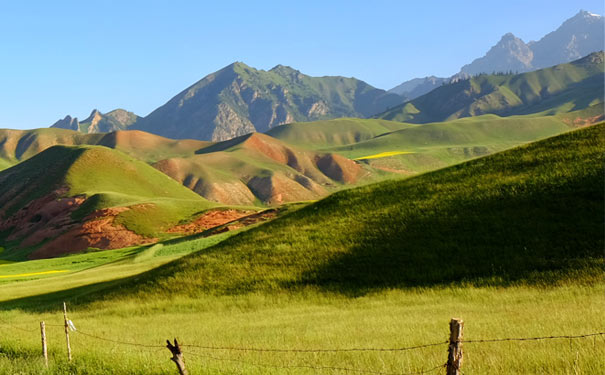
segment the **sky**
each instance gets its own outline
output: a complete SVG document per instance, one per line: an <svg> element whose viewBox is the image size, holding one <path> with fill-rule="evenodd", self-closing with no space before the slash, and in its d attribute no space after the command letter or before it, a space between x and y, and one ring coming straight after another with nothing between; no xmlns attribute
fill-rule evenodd
<svg viewBox="0 0 605 375"><path fill-rule="evenodd" d="M508 31L526 41L537 40L583 9L603 15L605 6L602 0L543 0L471 1L461 0L385 1L328 0L285 1L127 1L0 1L0 128L24 129L46 127L68 114L84 120L95 107L103 113L122 107L143 117L201 78L235 61L241 61L255 68L267 70L278 64L287 65L313 76L338 75L361 79L378 88L389 89L409 79L431 75L447 77L457 73L462 66L483 55Z"/></svg>

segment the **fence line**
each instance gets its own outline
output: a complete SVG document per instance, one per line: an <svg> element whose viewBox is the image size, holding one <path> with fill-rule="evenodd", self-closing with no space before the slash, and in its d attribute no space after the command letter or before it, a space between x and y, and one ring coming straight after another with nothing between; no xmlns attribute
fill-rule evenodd
<svg viewBox="0 0 605 375"><path fill-rule="evenodd" d="M581 335L572 335L550 336L535 337L517 338L505 338L487 339L465 340L460 341L466 343L487 343L492 342L515 341L533 341L553 339L574 339L591 337L598 336L604 336L605 332L596 332L598 333L593 333Z"/></svg>
<svg viewBox="0 0 605 375"><path fill-rule="evenodd" d="M473 344L507 342L537 341L548 340L559 340L563 339L572 340L593 337L605 337L605 332L598 332L574 335L561 335L526 337L489 338L485 339L463 339L461 332L463 325L462 320L452 319L450 326L450 332L454 332L452 324L460 329L459 336L442 341L405 347L391 348L354 347L350 348L319 348L313 349L291 348L274 348L201 345L189 344L180 346L184 348L198 349L208 351L233 351L261 353L265 352L274 353L330 353L363 352L401 352L445 345L449 343L450 355L455 348L464 344ZM360 374L385 375L413 375L427 374L447 367L448 373L452 368L455 374L462 374L460 366L448 358L448 363L438 365L426 370L399 373L344 367L339 367L305 364L280 365L265 363L252 362L238 358L219 357L206 353L200 353L188 351L184 352L177 347L179 355L184 354L195 357L209 359L214 361L239 363L250 366L280 369L306 369L318 371L336 371ZM157 349L150 352L158 352L170 346L150 344L121 340L97 335L79 330L74 328L73 332L91 338L116 344L137 347L143 349ZM30 329L19 327L1 318L0 324L24 332L35 332L39 329ZM57 324L45 324L50 327L66 327L67 323L63 325ZM460 359L463 353L459 351Z"/></svg>
<svg viewBox="0 0 605 375"><path fill-rule="evenodd" d="M287 349L265 348L243 347L231 347L209 346L205 346L190 344L183 344L180 346L185 347L196 348L210 350L241 351L264 352L304 353L326 353L349 352L392 352L413 350L447 344L449 341L445 340L439 342L414 346L397 348L353 348L331 349Z"/></svg>

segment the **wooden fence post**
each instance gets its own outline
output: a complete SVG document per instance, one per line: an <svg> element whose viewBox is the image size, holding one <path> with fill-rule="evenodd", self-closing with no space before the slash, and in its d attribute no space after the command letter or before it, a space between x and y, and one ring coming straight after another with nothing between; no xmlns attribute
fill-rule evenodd
<svg viewBox="0 0 605 375"><path fill-rule="evenodd" d="M71 362L72 358L69 335L69 327L68 323L67 314L66 304L67 303L63 302L64 321L64 325L66 340L67 347L68 361Z"/></svg>
<svg viewBox="0 0 605 375"><path fill-rule="evenodd" d="M171 352L173 356L171 359L176 365L180 375L188 375L188 372L185 366L183 354L178 343L176 337L174 340L174 345L167 339L167 347Z"/></svg>
<svg viewBox="0 0 605 375"><path fill-rule="evenodd" d="M452 318L450 322L450 339L448 351L448 357L447 368L446 375L460 375L463 358L462 342L464 322L460 319Z"/></svg>
<svg viewBox="0 0 605 375"><path fill-rule="evenodd" d="M45 323L43 320L40 324L41 334L42 350L45 363L45 366L48 367L48 358L47 345L45 327Z"/></svg>

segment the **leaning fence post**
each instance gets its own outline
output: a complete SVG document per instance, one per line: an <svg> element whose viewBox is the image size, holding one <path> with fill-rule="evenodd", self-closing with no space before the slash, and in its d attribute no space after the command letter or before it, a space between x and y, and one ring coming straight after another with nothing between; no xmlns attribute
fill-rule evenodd
<svg viewBox="0 0 605 375"><path fill-rule="evenodd" d="M447 368L446 375L461 375L461 368L463 360L463 353L462 346L463 330L464 322L460 319L452 318L450 322L450 340L448 350L448 355Z"/></svg>
<svg viewBox="0 0 605 375"><path fill-rule="evenodd" d="M68 323L67 314L66 304L67 303L63 302L64 321L64 325L66 340L68 358L69 359L67 360L71 362L72 358L69 335L69 327Z"/></svg>
<svg viewBox="0 0 605 375"><path fill-rule="evenodd" d="M178 369L180 375L189 375L186 369L182 352L176 338L174 340L174 345L167 339L167 347L171 352L173 356L171 359L176 365Z"/></svg>
<svg viewBox="0 0 605 375"><path fill-rule="evenodd" d="M46 338L45 323L43 320L40 324L41 334L42 350L45 363L45 366L48 367L48 360L47 343Z"/></svg>

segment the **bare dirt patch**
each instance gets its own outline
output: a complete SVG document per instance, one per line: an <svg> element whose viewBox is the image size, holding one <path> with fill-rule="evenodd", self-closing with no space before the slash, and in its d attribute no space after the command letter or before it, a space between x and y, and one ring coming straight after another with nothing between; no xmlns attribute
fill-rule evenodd
<svg viewBox="0 0 605 375"><path fill-rule="evenodd" d="M175 226L169 229L167 232L174 233L179 233L189 235L202 232L209 229L228 223L250 215L255 211L244 211L229 209L231 210L213 210L205 213L192 222L185 224Z"/></svg>
<svg viewBox="0 0 605 375"><path fill-rule="evenodd" d="M117 208L108 208L96 211L84 218L84 222L77 225L63 234L53 239L31 254L30 258L35 259L52 257L63 254L80 252L89 248L96 248L106 250L157 242L158 238L148 238L141 236L119 224L115 223L116 218L120 213L130 209L126 207L119 207Z"/></svg>

